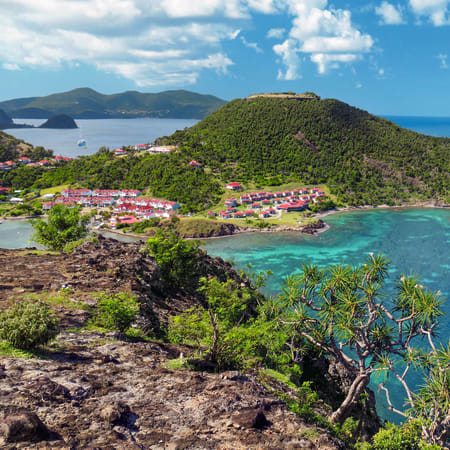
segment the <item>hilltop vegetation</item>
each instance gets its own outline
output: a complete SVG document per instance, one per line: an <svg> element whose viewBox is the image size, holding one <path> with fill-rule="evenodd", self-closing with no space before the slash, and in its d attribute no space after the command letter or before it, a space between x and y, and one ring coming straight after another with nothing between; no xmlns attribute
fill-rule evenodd
<svg viewBox="0 0 450 450"><path fill-rule="evenodd" d="M88 88L80 88L66 92L53 94L48 96L16 99L0 102L0 108L5 109L12 117L41 118L48 118L55 114L66 114L76 118L108 118L153 117L176 118L203 118L224 104L223 100L210 95L203 95L183 90L169 91L158 93L142 93L135 91L129 91L117 94L105 95Z"/></svg>
<svg viewBox="0 0 450 450"><path fill-rule="evenodd" d="M26 156L36 160L46 157L50 157L54 154L51 150L47 150L39 146L34 148L33 146L4 132L0 131L0 162L11 160L16 160L22 156ZM0 172L0 185L3 185L1 180L2 176ZM36 178L33 171L32 179Z"/></svg>
<svg viewBox="0 0 450 450"><path fill-rule="evenodd" d="M296 100L292 99L258 97L251 99L238 99L229 103L193 127L178 132L166 139L167 143L179 145L184 153L210 168L224 180L257 181L265 185L272 177L297 180L306 184L327 183L342 202L354 204L391 204L410 200L445 199L449 191L448 162L450 158L450 139L426 136L400 127L391 122L333 99Z"/></svg>

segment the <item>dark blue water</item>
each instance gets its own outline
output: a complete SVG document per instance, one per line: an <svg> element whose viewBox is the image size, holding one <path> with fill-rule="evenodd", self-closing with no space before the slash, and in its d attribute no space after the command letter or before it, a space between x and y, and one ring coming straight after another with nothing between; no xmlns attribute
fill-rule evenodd
<svg viewBox="0 0 450 450"><path fill-rule="evenodd" d="M409 116L382 116L402 127L409 129L428 135L440 137L450 137L450 117L431 117Z"/></svg>
<svg viewBox="0 0 450 450"><path fill-rule="evenodd" d="M278 294L286 276L298 270L303 263L316 264L322 267L341 263L355 265L363 263L370 253L387 255L391 261L389 274L390 278L386 286L386 291L392 293L394 289L394 281L399 279L402 274L420 276L423 285L434 291L440 290L446 301L443 308L446 314L440 321L440 339L447 342L450 331L450 209L396 209L351 212L329 216L325 220L332 227L328 232L314 236L309 236L298 233L261 233L243 234L232 237L209 240L201 245L209 254L233 261L237 269L247 269L247 264L251 263L253 272L272 270L273 274L269 279L264 293L271 295ZM391 382L391 399L400 410L403 404L404 392L398 383ZM399 421L399 416L387 411L384 395L376 395L380 415L393 421ZM411 382L417 385L420 380L416 375L411 377Z"/></svg>

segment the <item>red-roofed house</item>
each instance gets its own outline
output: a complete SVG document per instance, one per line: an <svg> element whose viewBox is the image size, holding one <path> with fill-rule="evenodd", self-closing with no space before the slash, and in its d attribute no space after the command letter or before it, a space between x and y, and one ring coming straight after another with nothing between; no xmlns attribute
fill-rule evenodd
<svg viewBox="0 0 450 450"><path fill-rule="evenodd" d="M41 166L48 166L50 165L50 161L46 160L42 160L37 163Z"/></svg>
<svg viewBox="0 0 450 450"><path fill-rule="evenodd" d="M219 214L222 219L228 219L232 217L230 212L226 211L220 211Z"/></svg>
<svg viewBox="0 0 450 450"><path fill-rule="evenodd" d="M137 190L127 190L122 189L120 192L120 196L123 197L137 197L140 195L141 191Z"/></svg>
<svg viewBox="0 0 450 450"><path fill-rule="evenodd" d="M225 200L224 205L227 206L237 206L237 200L234 198L227 198L229 199Z"/></svg>
<svg viewBox="0 0 450 450"><path fill-rule="evenodd" d="M26 157L22 157L18 159L18 162L22 164L27 164L32 162L32 160L30 158Z"/></svg>
<svg viewBox="0 0 450 450"><path fill-rule="evenodd" d="M235 218L244 218L245 216L246 215L242 212L235 212L233 216Z"/></svg>
<svg viewBox="0 0 450 450"><path fill-rule="evenodd" d="M264 210L260 212L259 217L264 218L266 218L270 217L270 213L266 210Z"/></svg>
<svg viewBox="0 0 450 450"><path fill-rule="evenodd" d="M243 187L240 183L236 182L229 182L225 187L225 188L233 190L242 190L243 188Z"/></svg>
<svg viewBox="0 0 450 450"><path fill-rule="evenodd" d="M118 149L114 149L113 152L115 156L119 156L126 155L127 153L127 151L123 149L119 148Z"/></svg>
<svg viewBox="0 0 450 450"><path fill-rule="evenodd" d="M207 217L212 218L212 217L216 217L217 215L217 213L213 211L208 211L207 213Z"/></svg>
<svg viewBox="0 0 450 450"><path fill-rule="evenodd" d="M246 216L253 216L254 212L253 210L246 210L245 213Z"/></svg>
<svg viewBox="0 0 450 450"><path fill-rule="evenodd" d="M261 204L256 202L255 203L251 203L253 204L251 205L252 209L257 209L261 208Z"/></svg>
<svg viewBox="0 0 450 450"><path fill-rule="evenodd" d="M192 167L197 168L195 169L199 169L201 168L201 164L194 160L193 160L188 164Z"/></svg>
<svg viewBox="0 0 450 450"><path fill-rule="evenodd" d="M38 165L38 164L33 162L31 163L27 163L26 166L31 167L37 167Z"/></svg>

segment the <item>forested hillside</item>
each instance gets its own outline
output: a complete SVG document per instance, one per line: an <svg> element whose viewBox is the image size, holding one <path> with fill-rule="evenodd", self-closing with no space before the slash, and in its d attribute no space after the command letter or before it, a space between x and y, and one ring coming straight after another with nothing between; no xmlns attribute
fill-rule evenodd
<svg viewBox="0 0 450 450"><path fill-rule="evenodd" d="M35 97L9 100L0 103L0 108L6 109L11 117L40 118L47 118L56 114L66 114L76 118L108 118L153 117L176 118L203 118L223 105L224 101L211 95L204 95L184 90L168 91L157 93L143 93L132 91L108 95L102 94L92 89L86 88L80 88L66 92L53 94L43 97Z"/></svg>
<svg viewBox="0 0 450 450"><path fill-rule="evenodd" d="M0 131L0 162L11 160L15 160L22 156L26 156L36 160L51 156L54 154L51 150L47 150L42 147L37 147L33 148L33 146L4 132ZM0 185L2 184L0 174Z"/></svg>
<svg viewBox="0 0 450 450"><path fill-rule="evenodd" d="M173 134L166 142L179 144L183 151L221 176L225 180L259 180L261 184L268 183L271 177L296 179L305 183L327 183L342 201L354 204L369 204L394 203L407 200L448 199L449 181L450 139L426 136L400 127L389 121L333 99L321 99L302 100L260 97L252 99L238 99L229 103L193 127Z"/></svg>

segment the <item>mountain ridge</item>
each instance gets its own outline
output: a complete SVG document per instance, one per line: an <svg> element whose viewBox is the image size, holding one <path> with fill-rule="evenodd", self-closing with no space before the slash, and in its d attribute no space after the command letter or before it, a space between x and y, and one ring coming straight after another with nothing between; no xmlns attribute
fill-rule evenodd
<svg viewBox="0 0 450 450"><path fill-rule="evenodd" d="M185 118L202 119L225 103L223 99L210 95L199 94L185 90L171 90L158 93L142 93L135 90L112 94L102 94L90 88L85 87L41 97L32 97L13 99L0 102L0 108L4 109L10 116L21 118L48 118L52 115L59 114L66 114L78 119L101 118L129 118L140 117L175 118Z"/></svg>

